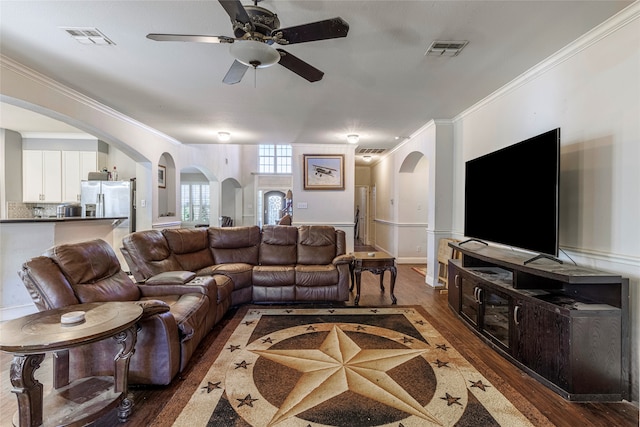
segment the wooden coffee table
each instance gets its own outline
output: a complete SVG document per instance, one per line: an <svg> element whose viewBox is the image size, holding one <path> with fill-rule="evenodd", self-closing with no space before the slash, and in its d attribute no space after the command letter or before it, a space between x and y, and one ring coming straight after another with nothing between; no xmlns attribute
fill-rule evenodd
<svg viewBox="0 0 640 427"><path fill-rule="evenodd" d="M18 401L18 412L14 418L14 425L25 426L55 426L84 425L99 418L114 408L118 407L118 416L124 423L130 414L133 404L127 396L129 361L134 352L137 336L136 322L142 317L142 307L132 302L107 302L76 305L37 313L0 324L0 350L14 354L10 372L10 379ZM111 336L123 347L115 356L113 377L88 377L69 382L69 348L102 340ZM44 359L45 352L55 352L54 391L43 399L43 385L34 378L34 373ZM61 324L61 317L64 313L85 311L85 320L74 324ZM47 415L43 420L43 410Z"/></svg>
<svg viewBox="0 0 640 427"><path fill-rule="evenodd" d="M380 288L383 293L385 289L383 284L384 272L388 270L391 272L390 289L392 304L397 304L397 299L394 294L395 282L397 274L397 269L394 257L384 252L375 251L377 252L353 252L354 259L350 266L351 282L350 292L352 291L355 282L356 290L356 296L354 301L354 305L359 305L361 285L361 272L365 270L380 276Z"/></svg>

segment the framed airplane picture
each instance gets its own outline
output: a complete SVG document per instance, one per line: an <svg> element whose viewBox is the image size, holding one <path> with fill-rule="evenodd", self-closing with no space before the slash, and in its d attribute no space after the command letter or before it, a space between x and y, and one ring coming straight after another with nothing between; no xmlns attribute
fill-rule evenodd
<svg viewBox="0 0 640 427"><path fill-rule="evenodd" d="M344 173L344 155L325 155L303 154L304 170L304 190L345 190Z"/></svg>

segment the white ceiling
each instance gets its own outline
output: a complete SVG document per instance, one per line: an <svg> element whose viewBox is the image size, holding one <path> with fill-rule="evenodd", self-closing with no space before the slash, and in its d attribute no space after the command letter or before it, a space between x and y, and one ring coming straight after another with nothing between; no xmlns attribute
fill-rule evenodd
<svg viewBox="0 0 640 427"><path fill-rule="evenodd" d="M241 83L228 86L221 81L233 61L226 44L155 42L146 38L147 33L233 35L229 18L218 1L1 1L0 6L0 49L1 53L186 144L214 143L218 130L232 133L232 143L344 143L346 133L361 134L359 148L390 148L399 142L395 137L411 135L429 120L452 118L629 5L632 1L441 1L357 0L309 1L264 0L260 5L278 14L282 28L341 16L350 26L348 37L282 47L325 73L324 79L312 84L279 65L247 72ZM38 128L39 119L21 119L15 109L0 104L0 126L22 132L70 132L52 120ZM60 27L96 27L114 42L115 46L88 46L75 41ZM469 44L458 57L435 57L423 55L433 40L469 40Z"/></svg>

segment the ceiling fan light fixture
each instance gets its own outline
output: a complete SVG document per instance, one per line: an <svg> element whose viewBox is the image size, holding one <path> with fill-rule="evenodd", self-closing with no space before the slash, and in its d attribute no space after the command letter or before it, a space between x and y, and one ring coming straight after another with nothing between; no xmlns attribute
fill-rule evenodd
<svg viewBox="0 0 640 427"><path fill-rule="evenodd" d="M351 134L347 135L347 141L352 144L355 144L359 142L359 135L357 134Z"/></svg>
<svg viewBox="0 0 640 427"><path fill-rule="evenodd" d="M230 140L231 136L229 132L218 132L218 140L221 142L227 142Z"/></svg>
<svg viewBox="0 0 640 427"><path fill-rule="evenodd" d="M276 64L280 59L280 54L276 49L260 41L252 40L234 42L230 47L230 53L235 59L245 65L256 68L265 68Z"/></svg>

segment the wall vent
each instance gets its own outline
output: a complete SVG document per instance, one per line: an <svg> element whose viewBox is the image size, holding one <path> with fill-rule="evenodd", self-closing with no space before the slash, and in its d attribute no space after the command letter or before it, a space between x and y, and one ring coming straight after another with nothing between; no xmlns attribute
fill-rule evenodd
<svg viewBox="0 0 640 427"><path fill-rule="evenodd" d="M116 45L113 41L108 38L96 28L84 27L64 27L66 28L61 28L77 41L82 44L97 45Z"/></svg>
<svg viewBox="0 0 640 427"><path fill-rule="evenodd" d="M361 148L358 152L358 154L380 154L386 151L386 149L382 148Z"/></svg>
<svg viewBox="0 0 640 427"><path fill-rule="evenodd" d="M434 41L429 47L425 53L425 55L430 56L440 56L453 57L458 55L461 51L469 42L467 41Z"/></svg>

